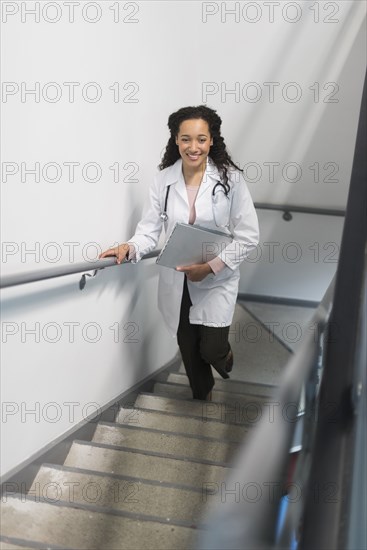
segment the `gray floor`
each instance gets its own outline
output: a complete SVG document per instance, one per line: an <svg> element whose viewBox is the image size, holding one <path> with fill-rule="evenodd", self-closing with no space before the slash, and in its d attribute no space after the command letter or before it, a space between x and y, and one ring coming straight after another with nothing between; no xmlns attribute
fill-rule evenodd
<svg viewBox="0 0 367 550"><path fill-rule="evenodd" d="M229 339L234 353L234 366L231 374L231 378L242 381L275 385L279 382L280 375L291 354L289 350L281 343L252 315L239 303L237 303L233 320L230 331L230 335Z"/></svg>
<svg viewBox="0 0 367 550"><path fill-rule="evenodd" d="M291 355L296 350L305 334L313 329L311 319L315 309L311 307L304 307L279 304L246 301L238 300L230 332L230 340L234 355L234 367L230 378L242 381L267 384L277 384L283 369Z"/></svg>

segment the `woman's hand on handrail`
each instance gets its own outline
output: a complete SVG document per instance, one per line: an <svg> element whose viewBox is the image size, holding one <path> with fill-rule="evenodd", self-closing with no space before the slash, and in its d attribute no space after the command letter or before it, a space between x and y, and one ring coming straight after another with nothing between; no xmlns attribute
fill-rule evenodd
<svg viewBox="0 0 367 550"><path fill-rule="evenodd" d="M128 254L129 250L129 246L127 243L123 243L117 246L118 247L111 248L103 252L99 255L99 259L106 257L112 256L116 256L117 260L116 263L119 264L125 259Z"/></svg>

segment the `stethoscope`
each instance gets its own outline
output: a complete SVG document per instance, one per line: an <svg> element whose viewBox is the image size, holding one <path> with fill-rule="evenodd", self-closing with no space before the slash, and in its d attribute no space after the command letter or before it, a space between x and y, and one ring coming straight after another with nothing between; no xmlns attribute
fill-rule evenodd
<svg viewBox="0 0 367 550"><path fill-rule="evenodd" d="M228 199L229 190L219 179L216 184L214 186L212 192L212 200L214 204L216 203L216 199L215 198L218 194L216 191L217 188L220 187L220 192L224 192L225 195ZM168 219L167 208L168 199L170 188L171 185L167 186L167 187L165 199L164 208L160 215L161 220L165 223Z"/></svg>

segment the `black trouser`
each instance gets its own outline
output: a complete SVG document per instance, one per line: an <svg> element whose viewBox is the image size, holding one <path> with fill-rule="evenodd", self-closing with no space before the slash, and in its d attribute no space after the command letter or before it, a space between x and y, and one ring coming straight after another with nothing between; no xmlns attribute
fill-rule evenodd
<svg viewBox="0 0 367 550"><path fill-rule="evenodd" d="M230 347L228 340L229 326L223 327L212 327L190 324L189 319L189 311L192 304L189 294L187 284L187 280L185 275L180 314L180 320L177 335L177 339L185 368L193 394L193 398L205 400L208 394L214 386L214 378L212 373L211 366L224 370L226 360Z"/></svg>

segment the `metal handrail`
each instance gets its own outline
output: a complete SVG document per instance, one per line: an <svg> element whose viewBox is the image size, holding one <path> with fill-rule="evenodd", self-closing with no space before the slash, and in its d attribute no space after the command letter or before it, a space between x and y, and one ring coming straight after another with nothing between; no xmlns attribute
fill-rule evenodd
<svg viewBox="0 0 367 550"><path fill-rule="evenodd" d="M290 406L297 410L302 385L309 375L317 360L320 338L328 323L333 301L335 275L313 316L309 326L317 327L317 339L313 331L306 336L295 353L289 361L284 371L277 390L269 401L272 413L272 423L264 415L251 438L247 438L239 452L225 486L232 492L234 487L239 487L241 500L230 498L215 509L212 516L207 519L209 528L202 536L198 547L202 550L244 548L244 540L247 548L256 549L270 548L274 543L275 528L279 507L279 499L275 495L275 485L279 496L280 487L276 484L283 479L287 467L289 456L286 450L290 449L295 428L297 412L293 412L295 417L284 419L284 409ZM245 498L242 491L250 483L263 492L256 504Z"/></svg>
<svg viewBox="0 0 367 550"><path fill-rule="evenodd" d="M74 264L73 267L62 266L43 269L16 274L6 275L0 278L0 289L7 288L20 285L82 272L94 271L93 277L99 269L121 265L116 263L115 259L105 258L106 259L97 260L93 262L82 262ZM344 216L346 211L334 209L335 210L328 209L305 207L293 205L284 205L265 203L258 203L254 202L255 208L268 210L283 211L285 215L289 216L291 212L337 216ZM147 259L159 256L160 250L156 250L146 255L141 259ZM80 281L80 289L84 288L86 280L85 274ZM292 216L284 218L288 221L292 220Z"/></svg>
<svg viewBox="0 0 367 550"><path fill-rule="evenodd" d="M299 206L295 205L263 203L255 202L254 205L256 209L263 210L270 210L281 211L288 214L292 212L311 214L323 215L343 217L345 216L345 210L339 209L316 208L312 207Z"/></svg>
<svg viewBox="0 0 367 550"><path fill-rule="evenodd" d="M0 289L7 288L38 281L79 273L94 271L93 277L100 270L109 267L131 263L127 261L117 265L115 256L110 258L105 258L91 262L82 262L76 263L71 266L65 266L55 267L16 274L7 275L1 278L0 285ZM142 258L143 260L153 258L158 256L161 250L156 250L147 254ZM83 275L80 281L80 289L84 288L85 284L85 275Z"/></svg>

